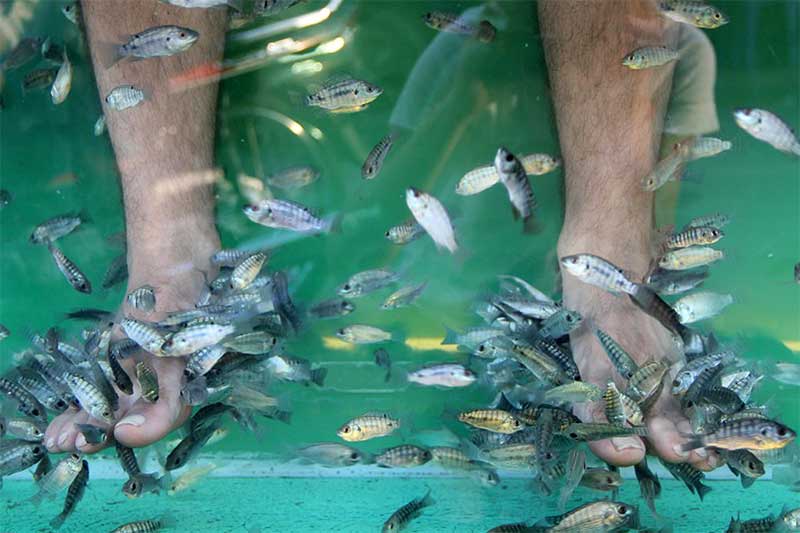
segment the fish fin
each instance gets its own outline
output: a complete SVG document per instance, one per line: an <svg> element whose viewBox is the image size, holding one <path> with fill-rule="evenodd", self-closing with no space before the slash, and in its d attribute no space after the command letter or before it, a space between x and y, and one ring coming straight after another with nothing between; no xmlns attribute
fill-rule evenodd
<svg viewBox="0 0 800 533"><path fill-rule="evenodd" d="M283 410L275 409L273 413L272 412L272 417L286 424L291 424L292 412Z"/></svg>
<svg viewBox="0 0 800 533"><path fill-rule="evenodd" d="M50 521L50 527L54 529L59 529L64 522L66 518L66 516L62 513L58 515Z"/></svg>
<svg viewBox="0 0 800 533"><path fill-rule="evenodd" d="M446 326L445 327L446 332L444 338L440 344L443 345L457 345L457 338L459 333Z"/></svg>
<svg viewBox="0 0 800 533"><path fill-rule="evenodd" d="M384 382L388 383L390 381L391 377L391 368L389 368L384 378Z"/></svg>
<svg viewBox="0 0 800 533"><path fill-rule="evenodd" d="M320 387L324 387L324 381L327 375L328 369L323 367L321 368L314 369L310 371L311 377L311 381L315 384Z"/></svg>
<svg viewBox="0 0 800 533"><path fill-rule="evenodd" d="M342 222L343 216L340 214L336 214L325 220L326 224L326 233L331 233L340 234L342 231Z"/></svg>
<svg viewBox="0 0 800 533"><path fill-rule="evenodd" d="M402 331L398 332L392 333L391 341L394 342L401 343L399 344L404 344L406 340L406 333Z"/></svg>
<svg viewBox="0 0 800 533"><path fill-rule="evenodd" d="M695 487L698 495L701 501L703 501L705 495L712 490L712 487L703 484L699 482L695 485Z"/></svg>
<svg viewBox="0 0 800 533"><path fill-rule="evenodd" d="M101 41L95 44L95 48L97 51L97 56L100 63L107 71L125 58L121 53L119 44L115 43Z"/></svg>
<svg viewBox="0 0 800 533"><path fill-rule="evenodd" d="M533 235L538 234L542 232L544 227L537 218L531 215L523 220L523 234L529 235Z"/></svg>
<svg viewBox="0 0 800 533"><path fill-rule="evenodd" d="M754 478L741 474L740 473L740 478L742 487L744 488L748 488L754 484L756 478Z"/></svg>
<svg viewBox="0 0 800 533"><path fill-rule="evenodd" d="M423 497L419 499L419 503L421 507L425 507L430 506L436 503L436 502L431 496L431 490L429 487L426 493Z"/></svg>
<svg viewBox="0 0 800 533"><path fill-rule="evenodd" d="M165 529L173 527L177 525L177 521L171 513L168 512L161 516L159 520L161 528Z"/></svg>

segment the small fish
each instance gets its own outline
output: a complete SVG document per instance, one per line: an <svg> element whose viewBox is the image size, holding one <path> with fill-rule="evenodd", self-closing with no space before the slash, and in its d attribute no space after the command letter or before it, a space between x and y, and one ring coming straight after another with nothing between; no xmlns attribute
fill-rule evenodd
<svg viewBox="0 0 800 533"><path fill-rule="evenodd" d="M275 355L268 358L266 362L266 368L273 376L279 379L292 382L297 382L305 384L313 383L321 387L324 385L324 380L327 374L327 368L322 368L312 369L311 364L307 359L295 358L284 355Z"/></svg>
<svg viewBox="0 0 800 533"><path fill-rule="evenodd" d="M170 495L174 495L187 489L196 483L218 467L214 463L208 463L188 470L175 479L171 484L167 492Z"/></svg>
<svg viewBox="0 0 800 533"><path fill-rule="evenodd" d="M627 395L641 405L642 411L646 411L653 401L659 396L663 386L664 377L669 370L669 364L661 359L649 361L639 367L630 378L628 381Z"/></svg>
<svg viewBox="0 0 800 533"><path fill-rule="evenodd" d="M713 489L701 482L706 478L703 472L695 468L688 463L679 463L675 464L659 459L661 463L670 473L676 479L683 482L692 493L696 493L702 502L705 495Z"/></svg>
<svg viewBox="0 0 800 533"><path fill-rule="evenodd" d="M579 327L583 323L583 318L579 312L562 308L543 320L540 326L538 334L543 338L552 340L556 340L567 335Z"/></svg>
<svg viewBox="0 0 800 533"><path fill-rule="evenodd" d="M601 468L587 468L584 472L579 484L584 487L599 491L612 491L616 490L622 485L623 481L621 476L618 471L613 471Z"/></svg>
<svg viewBox="0 0 800 533"><path fill-rule="evenodd" d="M712 227L705 227L701 226L690 228L669 236L665 241L665 246L670 249L677 249L684 248L695 245L708 245L716 243L724 237L724 233L719 229Z"/></svg>
<svg viewBox="0 0 800 533"><path fill-rule="evenodd" d="M254 14L257 16L272 16L301 3L305 0L256 0L254 7Z"/></svg>
<svg viewBox="0 0 800 533"><path fill-rule="evenodd" d="M800 156L800 142L792 129L786 123L773 113L762 109L742 108L734 111L734 117L738 126L757 139L766 142L778 150L790 154Z"/></svg>
<svg viewBox="0 0 800 533"><path fill-rule="evenodd" d="M730 141L726 141L716 138L699 136L694 138L689 148L689 159L690 161L717 155L732 148L732 144Z"/></svg>
<svg viewBox="0 0 800 533"><path fill-rule="evenodd" d="M406 190L406 202L411 212L416 220L432 238L439 249L444 248L454 254L458 248L455 232L447 212L441 203L434 197L412 187Z"/></svg>
<svg viewBox="0 0 800 533"><path fill-rule="evenodd" d="M793 274L794 279L795 283L800 284L800 262L799 262L794 265Z"/></svg>
<svg viewBox="0 0 800 533"><path fill-rule="evenodd" d="M235 325L210 322L206 322L195 325L189 325L167 337L164 341L161 347L161 351L168 356L181 356L188 355L203 348L217 344L224 339L235 332Z"/></svg>
<svg viewBox="0 0 800 533"><path fill-rule="evenodd" d="M154 403L158 401L159 395L159 387L158 376L151 366L146 361L141 361L136 364L136 377L139 382L141 391L141 397L150 403Z"/></svg>
<svg viewBox="0 0 800 533"><path fill-rule="evenodd" d="M341 426L337 433L339 437L348 442L356 442L386 436L392 433L400 427L400 420L392 418L389 414L383 413L368 413L351 420Z"/></svg>
<svg viewBox="0 0 800 533"><path fill-rule="evenodd" d="M661 66L670 62L678 59L680 54L676 51L664 46L655 46L639 48L624 57L621 64L633 70L646 69Z"/></svg>
<svg viewBox="0 0 800 533"><path fill-rule="evenodd" d="M622 405L621 394L617 388L613 381L609 381L605 392L603 395L603 401L605 409L605 416L609 423L618 426L624 426L626 419Z"/></svg>
<svg viewBox="0 0 800 533"><path fill-rule="evenodd" d="M183 466L193 459L202 448L207 443L218 427L219 421L215 422L192 431L170 452L166 460L164 468L168 471L174 470Z"/></svg>
<svg viewBox="0 0 800 533"><path fill-rule="evenodd" d="M131 476L123 485L122 491L129 499L138 498L144 494L153 493L158 494L162 488L166 488L166 484L169 478L165 476L159 476L156 474L146 474L141 472Z"/></svg>
<svg viewBox="0 0 800 533"><path fill-rule="evenodd" d="M432 457L431 451L417 446L405 444L389 448L374 457L374 461L377 466L385 468L410 467L420 466L430 461Z"/></svg>
<svg viewBox="0 0 800 533"><path fill-rule="evenodd" d="M419 516L419 515L424 508L434 504L435 502L430 495L430 490L422 497L414 499L397 510L387 519L382 528L383 533L399 531L406 527L410 521Z"/></svg>
<svg viewBox="0 0 800 533"><path fill-rule="evenodd" d="M465 387L471 385L476 381L476 377L474 373L460 364L451 363L429 365L414 371L407 374L408 381L422 385L429 386L450 387Z"/></svg>
<svg viewBox="0 0 800 533"><path fill-rule="evenodd" d="M146 96L144 91L132 85L122 85L116 87L109 92L105 98L106 104L111 108L118 111L122 111L136 106L145 101Z"/></svg>
<svg viewBox="0 0 800 533"><path fill-rule="evenodd" d="M12 199L12 195L8 190L4 189L0 189L0 209L4 207L8 206Z"/></svg>
<svg viewBox="0 0 800 533"><path fill-rule="evenodd" d="M750 451L745 449L726 451L722 455L732 472L740 477L741 481L743 487L747 488L758 478L765 474L764 463Z"/></svg>
<svg viewBox="0 0 800 533"><path fill-rule="evenodd" d="M424 282L418 285L413 285L402 287L387 297L381 306L381 309L386 310L390 310L408 306L412 304L420 296L427 286L427 282Z"/></svg>
<svg viewBox="0 0 800 533"><path fill-rule="evenodd" d="M361 173L363 179L368 180L374 179L378 175L382 168L386 157L393 146L394 137L390 134L383 137L371 150L362 166Z"/></svg>
<svg viewBox="0 0 800 533"><path fill-rule="evenodd" d="M600 388L593 384L587 382L577 381L555 387L546 391L543 398L547 402L583 403L597 400L602 397L602 392Z"/></svg>
<svg viewBox="0 0 800 533"><path fill-rule="evenodd" d="M23 387L14 381L0 377L0 393L17 403L17 410L27 416L46 421L47 415L44 406L30 393Z"/></svg>
<svg viewBox="0 0 800 533"><path fill-rule="evenodd" d="M679 313L681 324L688 324L712 318L718 315L728 306L734 302L733 296L729 294L719 294L706 291L692 293L683 297L673 304L674 309Z"/></svg>
<svg viewBox="0 0 800 533"><path fill-rule="evenodd" d="M638 507L619 502L606 500L600 500L585 504L560 516L548 517L548 521L554 525L545 529L549 533L566 532L599 532L624 531L638 526Z"/></svg>
<svg viewBox="0 0 800 533"><path fill-rule="evenodd" d="M67 56L66 50L64 50L63 57L63 61L57 72L55 79L52 84L50 93L53 104L58 105L64 102L69 94L71 89L73 72L72 65Z"/></svg>
<svg viewBox="0 0 800 533"><path fill-rule="evenodd" d="M378 348L373 352L376 365L382 368L386 369L386 374L384 380L386 382L390 381L391 375L391 359L389 354L386 350L382 348Z"/></svg>
<svg viewBox="0 0 800 533"><path fill-rule="evenodd" d="M519 160L509 151L501 146L496 153L494 164L500 181L507 190L509 199L515 212L515 217L520 216L525 223L532 217L533 211L538 205L525 170Z"/></svg>
<svg viewBox="0 0 800 533"><path fill-rule="evenodd" d="M712 227L720 230L731 222L731 218L727 215L720 213L715 213L713 214L696 217L691 220L684 226L684 230L694 227Z"/></svg>
<svg viewBox="0 0 800 533"><path fill-rule="evenodd" d="M208 9L218 7L231 7L237 11L241 12L243 8L242 4L242 0L161 0L167 3L175 6L190 9Z"/></svg>
<svg viewBox="0 0 800 533"><path fill-rule="evenodd" d="M354 324L340 329L336 331L336 336L348 343L357 344L370 344L388 341L393 339L393 334L376 327L362 324Z"/></svg>
<svg viewBox="0 0 800 533"><path fill-rule="evenodd" d="M12 418L8 418L5 423L6 432L11 436L29 442L42 442L46 426L43 422L34 419Z"/></svg>
<svg viewBox="0 0 800 533"><path fill-rule="evenodd" d="M499 182L499 176L494 165L488 165L476 168L468 172L461 178L456 186L456 193L464 196L475 195L493 186ZM521 156L519 159L527 175L542 175L551 172L560 166L560 159L543 153L535 153Z"/></svg>
<svg viewBox="0 0 800 533"><path fill-rule="evenodd" d="M348 315L355 310L355 305L342 298L334 298L322 301L312 306L309 310L309 314L314 317L319 319L336 318Z"/></svg>
<svg viewBox="0 0 800 533"><path fill-rule="evenodd" d="M118 61L127 57L144 59L148 58L170 56L186 51L199 39L199 33L191 29L178 26L165 25L149 28L139 33L132 35L126 43L116 47L116 55L114 62Z"/></svg>
<svg viewBox="0 0 800 533"><path fill-rule="evenodd" d="M498 409L478 409L459 413L458 420L471 426L476 428L483 429L497 433L511 434L524 429L524 424L513 414L504 410Z"/></svg>
<svg viewBox="0 0 800 533"><path fill-rule="evenodd" d="M0 341L1 341L9 337L10 333L10 332L7 327L1 324L0 325Z"/></svg>
<svg viewBox="0 0 800 533"><path fill-rule="evenodd" d="M156 304L156 289L149 285L143 285L132 291L126 296L127 303L133 308L148 313L152 312L155 308Z"/></svg>
<svg viewBox="0 0 800 533"><path fill-rule="evenodd" d="M368 82L347 77L341 79L333 79L324 83L322 87L304 98L307 106L318 107L329 111L345 113L361 111L370 103L379 97L383 93L383 89L378 86Z"/></svg>
<svg viewBox="0 0 800 533"><path fill-rule="evenodd" d="M646 457L641 462L634 465L635 474L639 485L641 495L651 511L653 515L658 516L655 506L655 500L660 496L661 490L661 484L656 474L649 469Z"/></svg>
<svg viewBox="0 0 800 533"><path fill-rule="evenodd" d="M577 254L564 257L560 259L561 266L569 273L584 282L595 286L614 294L624 293L635 294L635 284L627 279L623 271L605 259L591 254Z"/></svg>
<svg viewBox="0 0 800 533"><path fill-rule="evenodd" d="M286 190L292 190L301 188L310 184L316 181L320 175L319 171L312 167L308 166L299 166L285 169L264 179L271 186Z"/></svg>
<svg viewBox="0 0 800 533"><path fill-rule="evenodd" d="M269 353L274 348L277 343L277 338L265 331L253 331L255 332L245 333L222 341L222 346L236 352L254 355L259 355Z"/></svg>
<svg viewBox="0 0 800 533"><path fill-rule="evenodd" d="M101 114L96 121L93 127L93 132L95 136L100 136L105 132L106 128L106 118L104 114Z"/></svg>
<svg viewBox="0 0 800 533"><path fill-rule="evenodd" d="M386 238L395 244L404 245L409 243L417 239L425 233L425 230L415 221L411 221L389 228L385 233Z"/></svg>
<svg viewBox="0 0 800 533"><path fill-rule="evenodd" d="M26 469L39 462L46 456L46 449L41 443L34 443L18 440L4 440L0 446L0 485L2 482L2 477L16 473Z"/></svg>
<svg viewBox="0 0 800 533"><path fill-rule="evenodd" d="M60 215L47 220L35 227L30 237L30 242L36 244L45 244L52 242L69 234L88 219L84 213L78 214L70 214Z"/></svg>
<svg viewBox="0 0 800 533"><path fill-rule="evenodd" d="M701 285L709 277L709 269L704 267L683 271L673 271L657 269L650 274L647 278L647 286L654 290L661 295L675 295L684 293Z"/></svg>
<svg viewBox="0 0 800 533"><path fill-rule="evenodd" d="M482 20L476 25L469 22L457 14L448 12L436 11L432 11L425 14L423 18L426 25L431 28L439 31L469 36L483 43L489 43L494 40L496 33L496 28L487 20Z"/></svg>
<svg viewBox="0 0 800 533"><path fill-rule="evenodd" d="M721 425L714 433L703 435L690 435L688 441L681 446L684 451L689 451L699 448L709 446L727 450L736 450L744 448L752 450L766 450L784 447L795 439L796 434L793 430L782 424L771 420L758 418L737 420Z"/></svg>
<svg viewBox="0 0 800 533"><path fill-rule="evenodd" d="M42 89L51 85L55 79L58 69L52 68L39 68L31 71L26 74L22 82L23 92L25 92Z"/></svg>
<svg viewBox="0 0 800 533"><path fill-rule="evenodd" d="M778 531L800 531L800 507L792 509L785 507L776 521L775 526Z"/></svg>
<svg viewBox="0 0 800 533"><path fill-rule="evenodd" d="M719 10L701 1L693 0L660 0L658 3L658 9L664 16L678 22L688 24L705 29L714 29L726 24L729 22L729 18Z"/></svg>
<svg viewBox="0 0 800 533"><path fill-rule="evenodd" d="M80 455L73 453L63 459L45 476L39 481L38 485L39 491L30 500L37 506L46 498L50 499L73 482L82 468L82 459Z"/></svg>
<svg viewBox="0 0 800 533"><path fill-rule="evenodd" d="M2 70L6 71L18 68L25 65L36 57L40 52L40 48L44 39L37 37L25 37L19 41L15 47L6 56L2 64Z"/></svg>
<svg viewBox="0 0 800 533"><path fill-rule="evenodd" d="M666 270L685 270L704 266L720 260L724 258L724 252L707 246L688 246L690 247L673 250L665 254L658 262L659 267Z"/></svg>
<svg viewBox="0 0 800 533"><path fill-rule="evenodd" d="M165 339L162 334L153 324L128 318L124 318L120 323L121 328L130 339L140 346L146 351L154 355L164 355L162 349Z"/></svg>
<svg viewBox="0 0 800 533"><path fill-rule="evenodd" d="M349 298L359 297L375 291L394 283L399 279L399 275L393 272L386 270L377 269L363 271L353 275L343 284L337 289L337 293L341 296Z"/></svg>
<svg viewBox="0 0 800 533"><path fill-rule="evenodd" d="M77 429L81 433L88 444L97 445L104 443L108 437L108 433L105 429L89 424L75 424Z"/></svg>
<svg viewBox="0 0 800 533"><path fill-rule="evenodd" d="M482 344L490 340L498 337L502 337L507 333L504 329L489 327L476 327L469 328L459 333L446 327L445 337L441 342L442 345L451 345L464 346L470 350L474 350ZM509 341L509 351L513 344Z"/></svg>
<svg viewBox="0 0 800 533"><path fill-rule="evenodd" d="M683 173L689 156L689 144L685 142L676 144L672 151L665 157L659 161L651 171L643 177L641 181L642 189L649 192L654 192L670 181L675 181L679 180Z"/></svg>
<svg viewBox="0 0 800 533"><path fill-rule="evenodd" d="M571 423L564 433L572 440L589 442L617 437L634 435L639 436L647 436L647 427L621 427L610 424L594 423Z"/></svg>
<svg viewBox="0 0 800 533"><path fill-rule="evenodd" d="M72 23L79 26L79 21L81 17L80 3L76 1L77 2L72 2L62 7L61 10L62 14Z"/></svg>
<svg viewBox="0 0 800 533"><path fill-rule="evenodd" d="M114 423L113 410L109 399L105 397L99 387L80 376L68 373L64 375L64 380L81 407L88 413L97 420L112 424Z"/></svg>
<svg viewBox="0 0 800 533"><path fill-rule="evenodd" d="M140 520L124 524L114 529L111 533L150 533L169 528L175 523L170 517L163 517L159 519Z"/></svg>
<svg viewBox="0 0 800 533"><path fill-rule="evenodd" d="M108 289L124 281L128 278L127 258L127 254L123 253L112 260L105 273L101 284L104 289Z"/></svg>
<svg viewBox="0 0 800 533"><path fill-rule="evenodd" d="M243 210L245 215L252 221L263 226L300 232L319 233L330 232L333 228L333 220L324 220L316 216L306 207L292 201L273 199L267 199L258 204L245 206Z"/></svg>
<svg viewBox="0 0 800 533"><path fill-rule="evenodd" d="M57 530L71 514L84 495L85 489L89 479L89 466L88 461L82 459L80 470L69 486L61 513L50 521L50 526Z"/></svg>
<svg viewBox="0 0 800 533"><path fill-rule="evenodd" d="M268 255L263 252L257 252L242 260L233 270L230 275L230 284L232 289L241 291L247 288L256 278L260 272L263 266L268 259Z"/></svg>

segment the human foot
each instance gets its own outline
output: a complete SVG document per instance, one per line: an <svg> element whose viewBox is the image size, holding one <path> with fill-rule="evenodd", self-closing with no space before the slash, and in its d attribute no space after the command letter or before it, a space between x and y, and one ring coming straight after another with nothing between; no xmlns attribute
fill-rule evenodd
<svg viewBox="0 0 800 533"><path fill-rule="evenodd" d="M582 326L571 334L571 344L575 360L583 380L595 384L604 390L609 381L613 381L624 391L625 382L617 372L595 335L597 329L603 330L621 345L637 363L641 364L649 360L665 359L672 363L682 358L680 346L669 332L654 319L639 309L626 296L615 296L562 272L564 306L580 312L584 318ZM681 412L679 404L670 392L670 387L665 386L656 401L644 414L649 436L644 443L639 437L616 438L590 443L590 448L598 457L616 466L630 466L641 461L647 450L669 462L688 462L700 469L710 470L721 464L718 456L705 450L697 450L688 454L681 451L679 445L685 441L680 434L691 432L689 422ZM644 246L609 242L599 239L573 238L568 232L563 232L559 244L559 257L577 253L591 253L604 257L625 270L642 275L649 264L649 250ZM576 415L584 421L606 421L602 401L576 406Z"/></svg>
<svg viewBox="0 0 800 533"><path fill-rule="evenodd" d="M183 423L191 411L190 407L182 404L180 394L185 358L156 357L142 351L121 362L125 371L132 379L134 387L133 394L127 395L119 391L119 408L114 414L113 435L116 440L128 447L143 447L159 440ZM125 301L121 307L121 315L151 321L163 319L167 312L193 308L205 285L205 276L213 277L208 259L218 247L218 241L215 236L197 245L188 260L155 261L151 263L141 262L131 273L126 293L146 284L156 287L156 306L153 312L147 313L131 308ZM92 454L106 445L89 445L75 424L88 423L111 430L109 425L92 418L85 411L71 408L51 421L45 434L45 445L51 453L79 451ZM136 379L135 364L140 361L147 361L157 373L159 384L159 399L152 404L142 398L139 384Z"/></svg>

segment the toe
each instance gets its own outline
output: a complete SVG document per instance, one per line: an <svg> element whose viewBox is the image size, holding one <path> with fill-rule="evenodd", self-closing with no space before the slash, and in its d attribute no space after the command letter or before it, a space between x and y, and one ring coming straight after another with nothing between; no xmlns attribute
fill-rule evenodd
<svg viewBox="0 0 800 533"><path fill-rule="evenodd" d="M63 429L71 425L74 418L79 412L76 408L70 408L53 419L48 426L45 432L44 443L49 452L53 453L57 453L61 450L58 447L58 442Z"/></svg>
<svg viewBox="0 0 800 533"><path fill-rule="evenodd" d="M595 455L602 460L609 464L620 467L625 467L632 466L641 462L645 454L645 450L643 442L637 437L622 437L598 441L590 442L589 447Z"/></svg>
<svg viewBox="0 0 800 533"><path fill-rule="evenodd" d="M138 400L123 419L118 422L114 430L114 436L120 443L130 447L141 447L146 446L161 439L184 422L191 411L191 407L182 405L179 395L184 364L182 360L167 358L155 358L153 362L159 381L159 398L157 402L149 403L142 399Z"/></svg>
<svg viewBox="0 0 800 533"><path fill-rule="evenodd" d="M56 441L56 447L58 452L72 452L76 450L75 441L78 434L78 429L75 424L81 424L86 422L89 417L87 413L83 411L80 411L73 416L69 421L64 421Z"/></svg>
<svg viewBox="0 0 800 533"><path fill-rule="evenodd" d="M680 436L675 422L665 416L657 415L651 418L647 421L649 440L656 454L667 462L674 463L686 462L690 458L690 453L681 450L681 446L686 441Z"/></svg>

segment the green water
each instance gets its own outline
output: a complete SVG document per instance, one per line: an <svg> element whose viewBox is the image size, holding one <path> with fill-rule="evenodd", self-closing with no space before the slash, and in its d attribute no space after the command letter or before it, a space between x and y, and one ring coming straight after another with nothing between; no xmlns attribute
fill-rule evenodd
<svg viewBox="0 0 800 533"><path fill-rule="evenodd" d="M339 52L314 58L323 70L309 75L293 74L290 63L268 62L259 69L222 81L218 117L217 156L225 176L218 185L218 225L225 247L279 243L287 234L250 223L240 212L245 201L236 188L236 174L264 175L292 165L310 164L322 170L318 183L282 197L343 217L341 233L291 241L278 248L270 266L289 270L295 300L305 304L332 296L336 287L356 271L380 267L395 269L410 281L430 283L417 306L392 312L377 311L384 292L356 300L357 311L344 320L312 323L287 351L331 368L325 389L278 386L275 392L287 396L294 414L292 426L272 424L259 440L230 424L231 434L210 452L282 452L299 443L335 439L335 429L352 416L374 409L413 414L415 430L438 429L445 408L485 403L491 394L481 389L455 393L409 386L398 379L384 385L381 370L372 365L372 348L332 349L322 341L347 322L365 322L416 338L442 338L445 325L458 329L476 324L468 304L494 287L496 274L517 274L546 292L555 290L555 244L562 221L563 183L561 171L534 178L543 230L536 236L523 235L509 215L505 191L497 186L473 198L455 195L455 183L468 170L491 161L498 144L516 151L559 153L534 5L518 2L347 2L320 29L306 29L295 38L321 31L332 39L346 27L356 30ZM717 54L716 104L721 126L717 136L733 141L733 151L691 164L700 182L668 185L658 194L659 220L681 224L694 216L721 211L734 218L721 245L728 255L704 286L709 290L734 294L737 303L703 326L741 347L745 359L800 361L800 290L791 281L792 266L800 259L800 164L737 129L729 111L738 106L769 108L793 126L800 125L798 29L800 13L797 2L718 2L734 22L709 33ZM107 291L98 288L107 264L120 252L104 239L123 229L121 195L108 136L94 137L91 130L100 110L91 70L76 28L65 21L52 1L41 3L25 34L48 34L70 46L75 73L72 92L65 104L53 108L46 93L21 94L18 73L7 76L3 94L6 108L0 114L0 186L13 194L12 204L0 210L0 320L13 334L0 345L0 371L11 367L13 354L27 346L26 331L43 331L54 323L75 334L79 329L62 320L65 311L81 307L115 308L124 296L123 287ZM315 529L349 531L375 529L392 510L421 492L425 481L275 480L216 480L177 500L178 517L197 503L212 530L236 531L255 526L276 531ZM481 530L500 523L541 515L530 511L530 495L512 483L506 490L475 491L457 500L455 487L441 486L443 505L425 514L416 531ZM748 491L720 483L708 505L684 508L688 493L671 484L664 503L679 532L724 528L731 510L752 511L753 517L774 512L792 498L769 497L784 490L762 482ZM382 233L409 217L403 191L414 185L438 197L453 214L465 255L457 259L438 251L427 237L402 248L387 242ZM32 227L50 216L85 209L93 222L60 242L97 288L89 297L71 290L54 267L46 249L27 243ZM346 73L380 84L385 93L363 113L327 116L298 104L298 96L334 73ZM105 527L141 516L132 510L170 506L161 498L115 506L122 499L106 481L94 482L82 507L82 527ZM432 9L459 11L479 8L499 29L492 46L437 33L421 24L421 14ZM766 378L755 393L755 401L767 403L790 426L800 426L798 390ZM371 147L389 131L399 136L378 180L363 182L359 168ZM423 363L452 360L455 354L390 345L397 375ZM233 483L243 495L270 494L270 500L231 501L223 513L211 499ZM37 530L45 525L42 516L29 523L29 505L3 513L11 518L10 531ZM235 59L265 43L231 42L226 55ZM403 441L400 436L365 443L363 449L373 451ZM304 128L299 136L274 119L275 113L291 118ZM30 489L14 485L2 499L15 502ZM663 198L678 195L674 212ZM74 183L55 179L74 172ZM300 12L324 5L309 1ZM628 482L628 494L635 500L635 484ZM307 518L307 528L294 527Z"/></svg>

